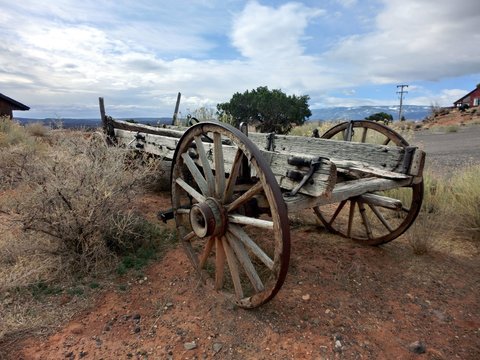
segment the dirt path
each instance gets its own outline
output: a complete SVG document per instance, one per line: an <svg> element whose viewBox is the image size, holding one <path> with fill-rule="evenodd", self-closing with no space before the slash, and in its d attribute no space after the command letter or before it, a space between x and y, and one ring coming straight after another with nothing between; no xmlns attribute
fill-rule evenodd
<svg viewBox="0 0 480 360"><path fill-rule="evenodd" d="M447 132L444 130L439 130L434 128L429 130L423 130L415 132L414 138L411 142L416 145L422 146L427 153L427 168L442 174L447 172L451 172L463 167L475 164L480 165L480 125L470 125L468 126L460 126L456 132Z"/></svg>
<svg viewBox="0 0 480 360"><path fill-rule="evenodd" d="M312 225L294 229L291 265L285 285L273 301L259 309L248 311L236 308L214 292L200 284L181 248L172 249L163 260L152 265L145 273L146 278L131 284L126 291L106 291L94 306L47 339L29 339L9 354L11 359L209 359L377 359L478 359L480 355L480 305L478 301L480 269L475 252L469 257L434 252L424 256L413 256L405 240L399 239L381 248L361 246L331 235ZM418 356L414 351L426 352Z"/></svg>

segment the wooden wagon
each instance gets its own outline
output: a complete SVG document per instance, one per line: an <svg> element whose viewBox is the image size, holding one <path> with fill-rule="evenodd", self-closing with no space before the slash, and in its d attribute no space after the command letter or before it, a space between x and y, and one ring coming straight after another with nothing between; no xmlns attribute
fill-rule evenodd
<svg viewBox="0 0 480 360"><path fill-rule="evenodd" d="M395 131L378 123L367 121L351 121L340 124L327 131L321 138L257 133L247 134L229 125L217 122L201 122L188 128L169 127L156 127L119 121L108 118L106 132L117 145L156 155L171 161L171 192L172 210L160 214L164 219L175 218L179 238L192 264L204 281L243 308L257 307L271 300L281 288L288 270L290 254L290 231L288 214L311 208L328 230L358 242L370 245L378 245L391 241L404 233L417 217L423 199L423 180L422 175L425 153L416 147L412 147Z"/></svg>

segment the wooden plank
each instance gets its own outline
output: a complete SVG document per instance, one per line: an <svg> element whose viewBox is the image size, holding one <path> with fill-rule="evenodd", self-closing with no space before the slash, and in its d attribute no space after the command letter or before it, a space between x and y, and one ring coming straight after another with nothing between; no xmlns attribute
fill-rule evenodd
<svg viewBox="0 0 480 360"><path fill-rule="evenodd" d="M337 170L341 173L356 177L374 176L379 177L393 179L406 179L410 177L409 175L385 170L375 167L363 162L357 161L341 160L337 160L335 163Z"/></svg>
<svg viewBox="0 0 480 360"><path fill-rule="evenodd" d="M167 158L172 159L179 139L161 135L142 133L139 134L145 137L145 140L137 140L136 136L138 132L119 129L115 129L115 134L119 144L135 150L140 150ZM290 154L270 152L263 150L261 152L273 172L280 187L286 190L292 190L299 183L290 179L286 175L288 170L296 170L304 173L308 172L308 167L300 168L288 164L288 159ZM299 192L312 196L319 196L332 190L335 184L336 178L336 169L334 164L328 160L324 160L319 170L312 176L312 182L305 185ZM234 146L222 145L224 169L231 169L234 162L236 161L238 148ZM215 162L213 157L207 154L214 154L214 144L208 143L202 143L211 169L215 170ZM198 153L198 158L194 160L197 165L202 166L201 153L192 147L192 151Z"/></svg>
<svg viewBox="0 0 480 360"><path fill-rule="evenodd" d="M390 171L395 171L402 164L404 149L400 147L393 147L381 145L342 141L327 139L300 136L278 135L274 135L274 150L280 152L286 153L309 154L313 156L320 156L328 158L336 164L340 161L359 161L380 169ZM253 133L248 136L260 149L266 149L266 136L269 134Z"/></svg>
<svg viewBox="0 0 480 360"><path fill-rule="evenodd" d="M159 127L137 123L131 123L124 121L113 119L112 123L115 129L119 129L128 131L145 133L171 137L176 138L180 138L188 128L184 128L177 126L168 126L164 125Z"/></svg>
<svg viewBox="0 0 480 360"><path fill-rule="evenodd" d="M141 133L142 136L145 136L145 141L135 139L137 132L130 131L119 129L115 129L115 136L117 139L118 145L127 147L135 150L139 150L168 159L173 159L175 149L178 143L178 139L172 137ZM140 149L137 144L144 147Z"/></svg>
<svg viewBox="0 0 480 360"><path fill-rule="evenodd" d="M425 152L419 149L416 149L412 159L408 173L409 174L415 176L420 176L422 175L425 161Z"/></svg>
<svg viewBox="0 0 480 360"><path fill-rule="evenodd" d="M404 186L410 185L413 178L396 180L377 178L369 178L365 179L361 179L344 182L337 184L332 192L318 197L312 197L299 194L294 197L283 197L288 208L289 213L297 212L304 209L334 203L340 202L349 198L371 192L388 190Z"/></svg>

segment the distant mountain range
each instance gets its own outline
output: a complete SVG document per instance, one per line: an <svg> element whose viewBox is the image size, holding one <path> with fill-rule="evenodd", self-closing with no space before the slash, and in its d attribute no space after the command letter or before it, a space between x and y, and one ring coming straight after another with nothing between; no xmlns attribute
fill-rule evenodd
<svg viewBox="0 0 480 360"><path fill-rule="evenodd" d="M312 121L318 120L322 121L339 120L359 120L379 112L384 112L392 115L396 121L398 118L398 106L358 106L356 107L332 107L316 109L311 109L312 115L309 120ZM84 118L72 118L58 119L50 118L44 119L16 118L20 123L24 124L32 122L40 122L53 127L76 128L95 128L101 125L100 119ZM430 114L431 108L428 106L404 105L402 113L407 120L421 120ZM168 117L157 118L139 117L137 118L117 118L120 120L134 120L135 122L152 125L166 124L170 124L172 119Z"/></svg>
<svg viewBox="0 0 480 360"><path fill-rule="evenodd" d="M310 120L360 120L379 112L384 112L392 115L394 120L398 120L398 116L399 106L358 106L356 107L333 107L317 109L311 109L312 113ZM406 120L422 120L431 113L431 106L404 105L402 108L402 115L405 116Z"/></svg>

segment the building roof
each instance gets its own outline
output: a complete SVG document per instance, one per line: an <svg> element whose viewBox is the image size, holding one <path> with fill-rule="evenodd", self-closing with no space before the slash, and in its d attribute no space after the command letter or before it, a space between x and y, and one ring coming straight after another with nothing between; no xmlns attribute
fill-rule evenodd
<svg viewBox="0 0 480 360"><path fill-rule="evenodd" d="M14 110L28 110L31 108L19 102L0 93L0 100L3 100L7 102L11 105L13 111Z"/></svg>
<svg viewBox="0 0 480 360"><path fill-rule="evenodd" d="M461 102L467 97L469 96L479 88L477 87L459 99L454 102L454 104Z"/></svg>

